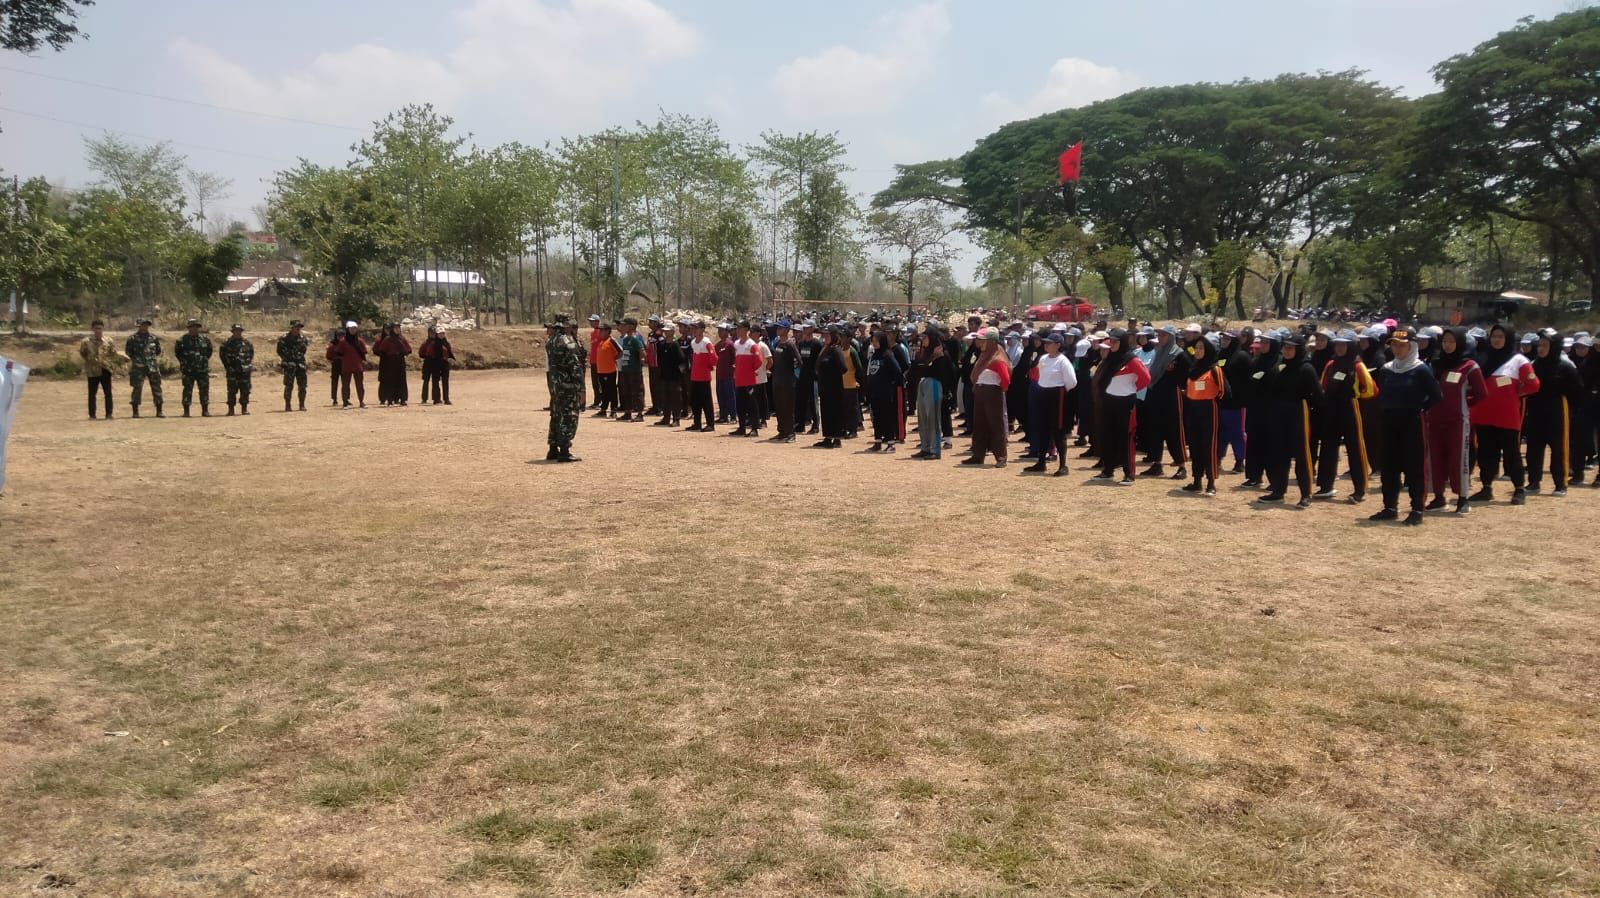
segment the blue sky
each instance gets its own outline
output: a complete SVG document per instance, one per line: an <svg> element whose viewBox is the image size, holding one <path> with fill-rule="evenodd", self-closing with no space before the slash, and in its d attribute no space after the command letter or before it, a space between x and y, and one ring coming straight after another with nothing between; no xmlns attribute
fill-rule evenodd
<svg viewBox="0 0 1600 898"><path fill-rule="evenodd" d="M514 140L532 143L654 116L657 109L714 117L733 142L753 141L762 130L837 130L851 147L852 185L865 196L886 183L893 164L956 155L1006 120L1109 97L1138 86L1269 77L1285 72L1359 68L1412 96L1430 91L1432 64L1470 48L1527 15L1545 17L1573 7L1572 1L1523 0L1516 6L1485 0L1303 0L1299 2L1136 0L1090 4L1012 0L733 2L729 0L321 0L252 4L167 0L154 4L102 0L80 20L91 37L58 53L0 56L0 168L83 185L82 137L107 128L145 139L170 138L195 167L232 177L235 195L219 204L223 214L253 222L249 209L264 196L273 171L303 156L325 163L340 163L371 121L407 101L432 100L483 144ZM10 68L342 126L324 127L168 102L34 77Z"/></svg>

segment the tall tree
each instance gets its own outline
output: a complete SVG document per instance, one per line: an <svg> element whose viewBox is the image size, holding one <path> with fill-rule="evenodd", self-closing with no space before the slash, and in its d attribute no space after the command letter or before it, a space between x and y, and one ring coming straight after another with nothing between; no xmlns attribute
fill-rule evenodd
<svg viewBox="0 0 1600 898"><path fill-rule="evenodd" d="M1443 91L1425 103L1418 159L1427 176L1452 196L1478 211L1491 212L1548 227L1560 247L1575 255L1590 284L1590 297L1600 301L1600 109L1595 85L1600 82L1600 8L1590 6L1543 21L1525 20L1468 53L1447 59L1433 70Z"/></svg>
<svg viewBox="0 0 1600 898"><path fill-rule="evenodd" d="M875 210L867 216L867 227L873 244L903 255L903 260L891 267L879 267L886 280L899 286L909 313L915 301L918 276L947 267L956 254L947 239L956 229L956 225L945 220L934 207L924 204L910 204L892 208Z"/></svg>
<svg viewBox="0 0 1600 898"><path fill-rule="evenodd" d="M518 176L519 157L514 149L502 148L488 151L475 149L467 155L448 181L442 184L435 204L437 233L442 244L454 248L470 272L481 273L486 279L495 262L521 250L524 244L528 210L534 199L528 194L529 182ZM474 314L481 316L481 301ZM471 293L464 291L464 303Z"/></svg>
<svg viewBox="0 0 1600 898"><path fill-rule="evenodd" d="M232 196L233 180L215 173L201 171L185 167L184 176L195 210L195 219L202 234L208 234L208 223L207 210L217 202Z"/></svg>
<svg viewBox="0 0 1600 898"><path fill-rule="evenodd" d="M373 134L352 147L375 189L385 193L399 213L397 238L401 255L423 268L440 267L438 257L445 248L436 227L436 207L444 187L459 166L465 138L452 135L453 119L436 111L431 104L410 104L374 123ZM431 265L426 262L430 252L434 258Z"/></svg>
<svg viewBox="0 0 1600 898"><path fill-rule="evenodd" d="M85 138L86 164L100 179L100 183L113 189L125 198L146 200L170 211L181 212L185 204L183 180L187 167L185 157L178 153L165 141L145 146L135 144L109 133L101 138Z"/></svg>
<svg viewBox="0 0 1600 898"><path fill-rule="evenodd" d="M792 269L794 282L799 282L803 264L808 264L813 274L827 267L827 260L812 254L833 243L832 238L819 241L814 233L809 243L803 246L800 234L808 219L813 227L818 223L818 213L823 207L816 202L829 194L840 181L839 176L848 169L843 160L847 149L836 133L809 132L790 134L767 131L761 134L761 143L746 148L750 158L776 186L783 199L782 207L795 249ZM819 178L823 180L825 189L813 192L811 182Z"/></svg>
<svg viewBox="0 0 1600 898"><path fill-rule="evenodd" d="M4 201L0 211L0 248L0 290L13 291L25 301L34 298L35 292L66 282L72 276L74 258L68 229L50 212L50 186L42 179L34 178L17 186L9 178L0 184L0 195ZM24 302L18 302L15 311L14 330L19 333L25 331Z"/></svg>
<svg viewBox="0 0 1600 898"><path fill-rule="evenodd" d="M369 266L392 263L404 249L402 209L371 173L355 168L323 168L303 160L296 168L278 173L270 202L272 223L276 232L294 242L308 266L328 279L332 285L334 310L340 317L378 321L380 314L369 293L359 288Z"/></svg>
<svg viewBox="0 0 1600 898"><path fill-rule="evenodd" d="M58 52L74 39L88 37L75 24L80 9L94 5L95 0L0 0L0 48L31 54L46 45Z"/></svg>

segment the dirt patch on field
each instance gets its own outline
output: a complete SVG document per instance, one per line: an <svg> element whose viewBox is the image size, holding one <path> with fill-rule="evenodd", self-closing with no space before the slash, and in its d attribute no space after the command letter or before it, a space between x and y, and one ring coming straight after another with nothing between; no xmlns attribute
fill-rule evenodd
<svg viewBox="0 0 1600 898"><path fill-rule="evenodd" d="M897 896L1576 896L1600 893L1600 651L1591 533L1600 491L1431 517L1421 529L1366 526L1367 507L1256 508L1231 477L1215 501L1185 496L1158 479L1119 489L994 469L769 444L584 418L574 466L544 464L543 377L510 371L461 375L451 407L255 414L248 418L84 421L80 384L30 383L12 438L8 490L0 505L0 892L135 896Z"/></svg>

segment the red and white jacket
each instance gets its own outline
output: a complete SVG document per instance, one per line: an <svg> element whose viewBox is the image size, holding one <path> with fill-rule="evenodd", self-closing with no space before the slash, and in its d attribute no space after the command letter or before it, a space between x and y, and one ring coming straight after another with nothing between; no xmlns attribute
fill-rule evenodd
<svg viewBox="0 0 1600 898"><path fill-rule="evenodd" d="M1011 381L1011 369L1003 354L997 354L987 367L977 372L974 381L975 385L997 385L1003 390L1008 389Z"/></svg>
<svg viewBox="0 0 1600 898"><path fill-rule="evenodd" d="M1106 384L1106 395L1120 397L1133 396L1150 385L1153 377L1143 362L1136 357L1130 357L1128 361Z"/></svg>
<svg viewBox="0 0 1600 898"><path fill-rule="evenodd" d="M1539 391L1539 382L1528 359L1518 352L1486 376L1486 396L1470 409L1470 422L1475 426L1483 425L1517 431L1521 430L1523 418L1522 399Z"/></svg>

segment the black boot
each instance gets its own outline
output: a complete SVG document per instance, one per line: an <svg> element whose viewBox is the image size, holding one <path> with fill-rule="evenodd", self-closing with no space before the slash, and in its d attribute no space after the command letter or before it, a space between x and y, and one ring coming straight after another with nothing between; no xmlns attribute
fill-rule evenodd
<svg viewBox="0 0 1600 898"><path fill-rule="evenodd" d="M183 407L182 417L187 418L191 417L191 407L186 404Z"/></svg>
<svg viewBox="0 0 1600 898"><path fill-rule="evenodd" d="M1046 471L1046 460L1042 457L1033 464L1023 469L1025 472L1038 473L1042 473Z"/></svg>
<svg viewBox="0 0 1600 898"><path fill-rule="evenodd" d="M559 454L557 460L560 463L571 463L580 462L581 458L572 455L571 452L570 444L563 444L560 448Z"/></svg>
<svg viewBox="0 0 1600 898"><path fill-rule="evenodd" d="M131 416L136 419L140 417L139 407L135 405L131 407Z"/></svg>
<svg viewBox="0 0 1600 898"><path fill-rule="evenodd" d="M210 417L209 408L208 404L202 403L201 408L202 408L201 417Z"/></svg>
<svg viewBox="0 0 1600 898"><path fill-rule="evenodd" d="M241 402L240 407L242 415L248 415L248 403Z"/></svg>
<svg viewBox="0 0 1600 898"><path fill-rule="evenodd" d="M547 452L546 461L556 461L558 458L560 453L558 447L552 444Z"/></svg>
<svg viewBox="0 0 1600 898"><path fill-rule="evenodd" d="M235 416L235 408L233 405L229 405L225 416Z"/></svg>

